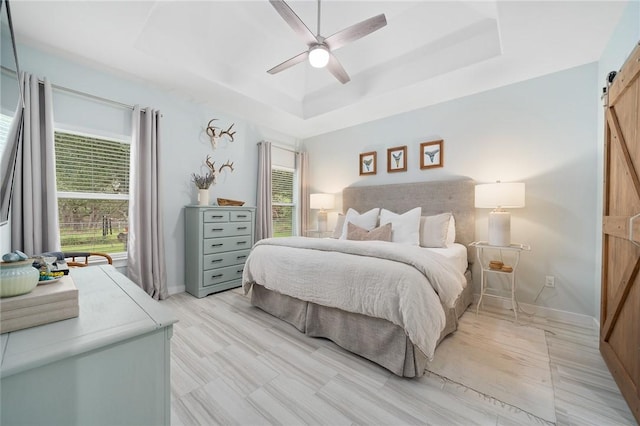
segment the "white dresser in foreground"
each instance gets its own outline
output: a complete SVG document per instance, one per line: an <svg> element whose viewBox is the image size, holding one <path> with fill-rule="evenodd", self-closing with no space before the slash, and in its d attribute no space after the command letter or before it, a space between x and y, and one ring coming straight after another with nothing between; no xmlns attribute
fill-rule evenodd
<svg viewBox="0 0 640 426"><path fill-rule="evenodd" d="M79 317L0 335L0 425L170 425L170 341L173 325L177 320L171 311L154 300L130 280L110 266L93 266L73 269L70 274L78 290Z"/></svg>
<svg viewBox="0 0 640 426"><path fill-rule="evenodd" d="M199 298L203 297L209 294L241 286L244 265L254 241L254 225L255 207L217 207L185 206L185 287L187 292Z"/></svg>

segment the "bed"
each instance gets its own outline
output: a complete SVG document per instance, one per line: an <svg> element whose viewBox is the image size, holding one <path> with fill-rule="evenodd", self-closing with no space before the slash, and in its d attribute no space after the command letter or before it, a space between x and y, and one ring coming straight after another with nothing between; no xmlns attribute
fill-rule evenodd
<svg viewBox="0 0 640 426"><path fill-rule="evenodd" d="M328 338L343 348L379 364L400 377L422 377L437 344L446 336L456 330L459 318L472 301L469 243L475 239L474 181L466 179L373 186L351 187L343 189L343 208L365 212L375 208L382 208L400 214L420 206L424 217L451 211L455 220L455 244L444 248L427 249L383 242L366 242L296 237L268 239L257 242L246 262L243 280L245 294L250 293L253 305L289 323L308 336Z"/></svg>

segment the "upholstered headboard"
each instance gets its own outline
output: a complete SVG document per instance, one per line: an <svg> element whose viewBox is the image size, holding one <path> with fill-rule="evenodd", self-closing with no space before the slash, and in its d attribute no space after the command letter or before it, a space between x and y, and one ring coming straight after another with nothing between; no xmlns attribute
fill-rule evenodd
<svg viewBox="0 0 640 426"><path fill-rule="evenodd" d="M361 213L376 207L380 207L398 213L403 213L415 207L422 207L422 215L427 216L447 212L453 212L456 224L456 242L468 246L475 238L474 180L466 178L454 180L422 182L373 186L348 187L343 190L343 209L353 208Z"/></svg>

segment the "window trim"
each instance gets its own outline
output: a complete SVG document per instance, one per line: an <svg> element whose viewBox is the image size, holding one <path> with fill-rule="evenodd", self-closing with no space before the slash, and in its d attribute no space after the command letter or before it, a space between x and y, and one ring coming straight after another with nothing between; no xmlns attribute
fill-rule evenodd
<svg viewBox="0 0 640 426"><path fill-rule="evenodd" d="M130 201L130 197L129 194L109 193L78 192L77 192L57 191L57 198L74 199L85 199L108 200L125 200Z"/></svg>
<svg viewBox="0 0 640 426"><path fill-rule="evenodd" d="M81 137L96 139L101 139L113 142L125 144L131 146L132 142L131 137L124 136L107 136L101 132L91 133L89 129L80 131L70 126L66 126L57 122L54 126L54 133L63 133ZM102 200L125 200L130 202L130 192L126 194L116 193L75 192L65 191L56 191L56 199L79 199ZM111 256L115 267L126 267L128 262L128 250L123 251L113 252L107 253ZM89 264L98 264L105 263L99 259L97 260L89 261ZM131 170L129 170L129 176L131 176ZM54 147L55 145L55 136L54 138Z"/></svg>

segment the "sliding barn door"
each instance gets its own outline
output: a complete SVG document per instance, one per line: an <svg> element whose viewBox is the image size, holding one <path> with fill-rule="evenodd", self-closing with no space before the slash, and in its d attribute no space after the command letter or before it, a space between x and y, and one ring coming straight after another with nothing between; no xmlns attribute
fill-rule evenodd
<svg viewBox="0 0 640 426"><path fill-rule="evenodd" d="M640 43L625 63L609 88L605 110L605 152L603 234L603 251L601 309L600 351L636 419L640 422L640 206L640 122L639 118L640 98Z"/></svg>

